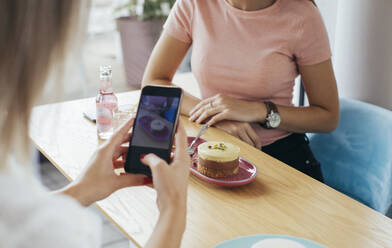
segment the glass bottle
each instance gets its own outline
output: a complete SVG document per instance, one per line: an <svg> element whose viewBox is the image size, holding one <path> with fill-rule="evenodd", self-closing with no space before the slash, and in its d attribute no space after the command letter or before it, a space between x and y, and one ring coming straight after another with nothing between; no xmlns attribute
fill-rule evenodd
<svg viewBox="0 0 392 248"><path fill-rule="evenodd" d="M97 134L100 139L106 139L110 138L113 133L113 112L118 112L118 100L113 92L112 85L112 70L111 66L100 66L100 87L99 92L96 98L96 118Z"/></svg>

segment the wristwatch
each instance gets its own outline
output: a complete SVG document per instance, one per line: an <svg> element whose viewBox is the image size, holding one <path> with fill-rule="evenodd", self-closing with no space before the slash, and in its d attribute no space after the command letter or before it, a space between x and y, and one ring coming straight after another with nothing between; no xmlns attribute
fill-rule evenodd
<svg viewBox="0 0 392 248"><path fill-rule="evenodd" d="M281 119L280 114L278 111L277 107L274 103L269 101L265 101L264 103L266 107L267 111L267 115L264 123L260 123L262 127L266 128L267 129L272 129L276 128L280 125Z"/></svg>

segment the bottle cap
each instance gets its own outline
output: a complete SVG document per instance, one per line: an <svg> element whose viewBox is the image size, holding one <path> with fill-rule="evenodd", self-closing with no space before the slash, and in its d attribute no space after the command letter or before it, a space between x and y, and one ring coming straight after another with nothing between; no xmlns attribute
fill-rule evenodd
<svg viewBox="0 0 392 248"><path fill-rule="evenodd" d="M109 76L111 79L112 75L112 67L109 65L101 65L100 68L100 78L103 79L107 79Z"/></svg>

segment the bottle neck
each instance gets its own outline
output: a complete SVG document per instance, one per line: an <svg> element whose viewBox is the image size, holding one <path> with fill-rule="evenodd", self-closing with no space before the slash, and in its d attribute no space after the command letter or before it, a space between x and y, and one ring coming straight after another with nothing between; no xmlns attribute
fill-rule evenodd
<svg viewBox="0 0 392 248"><path fill-rule="evenodd" d="M111 78L107 77L108 78L101 78L100 83L100 92L103 93L113 93L112 85L112 81Z"/></svg>

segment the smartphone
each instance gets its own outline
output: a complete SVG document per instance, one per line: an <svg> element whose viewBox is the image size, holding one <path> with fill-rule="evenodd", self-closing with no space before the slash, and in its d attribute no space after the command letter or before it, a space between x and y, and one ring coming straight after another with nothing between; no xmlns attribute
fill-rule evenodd
<svg viewBox="0 0 392 248"><path fill-rule="evenodd" d="M149 167L145 165L140 161L142 156L151 153L155 154L164 160L169 164L173 139L177 126L179 117L182 98L182 92L181 88L173 87L149 86L145 86L142 90L138 106L136 117L133 126L133 133L129 143L129 148L124 167L126 172L136 174L143 174L151 176L151 171Z"/></svg>

